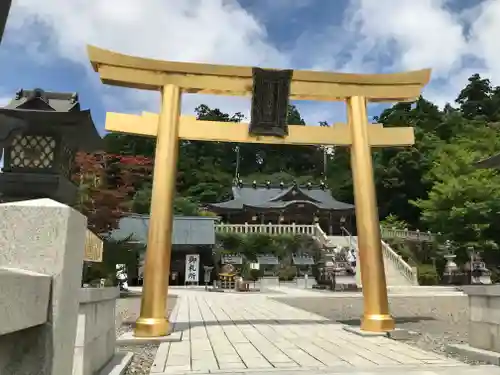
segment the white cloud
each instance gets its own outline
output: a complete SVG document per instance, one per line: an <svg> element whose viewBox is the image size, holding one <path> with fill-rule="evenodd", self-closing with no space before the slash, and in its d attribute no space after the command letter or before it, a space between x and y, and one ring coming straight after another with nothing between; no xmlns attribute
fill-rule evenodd
<svg viewBox="0 0 500 375"><path fill-rule="evenodd" d="M475 55L482 58L491 78L500 86L500 50L498 47L500 35L500 2L495 0L489 0L478 6L479 10L478 16L474 21L471 28L471 39L470 52Z"/></svg>
<svg viewBox="0 0 500 375"><path fill-rule="evenodd" d="M85 48L86 43L128 54L167 60L218 63L241 65L283 66L289 65L287 57L267 42L266 29L261 25L235 1L225 0L149 0L145 1L129 0L52 0L48 1L30 0L19 0L13 4L6 37L6 42L21 42L29 49L43 55L47 63L62 57L76 63L83 64L90 70ZM112 89L103 91L109 108L118 105L117 93L130 101L132 109L157 109L159 96L152 93ZM226 111L246 110L248 101L224 98ZM32 30L42 26L49 37L42 46ZM189 95L184 101L184 108L192 109L202 101ZM220 98L208 98L207 104L220 103ZM93 73L93 81L98 85L97 74Z"/></svg>
<svg viewBox="0 0 500 375"><path fill-rule="evenodd" d="M463 36L462 27L458 21L458 16L454 15L444 8L445 1L440 0L399 1L389 0L360 0L358 9L354 14L352 21L359 29L360 34L378 48L385 49L393 44L395 45L395 52L399 64L402 68L411 70L431 66L435 76L445 76L459 64L461 56L466 50L466 42Z"/></svg>
<svg viewBox="0 0 500 375"><path fill-rule="evenodd" d="M372 73L427 68L432 68L434 80L425 91L427 97L441 105L454 99L471 74L478 72L500 85L500 50L495 42L500 34L500 0L484 0L473 7L459 13L453 10L454 0L352 0L344 16L343 24L320 28L313 22L297 42L296 48L283 52L270 43L265 27L234 0L73 0L18 0L13 6L5 43L19 41L29 51L43 57L46 62L63 58L86 66L94 84L99 86L108 110L115 110L125 101L130 111L157 110L159 98L158 94L118 88L103 88L96 74L90 71L85 49L87 43L125 53L160 59L274 67L290 67L300 61L301 68L308 68ZM229 112L240 111L248 115L249 98L242 98L185 96L183 110L189 111L202 102ZM308 122L314 123L322 119L333 121L333 115L344 116L340 106L321 103L314 106L298 106ZM275 12L286 3L297 8L322 4L305 0L295 3L280 0L273 4ZM34 26L40 31L40 24L45 28L43 33L33 33Z"/></svg>
<svg viewBox="0 0 500 375"><path fill-rule="evenodd" d="M409 70L427 68L433 68L432 77L439 80L431 83L425 91L426 96L440 105L453 101L472 73L479 73L500 85L500 53L497 47L496 40L500 34L500 2L496 0L486 0L474 7L460 13L451 11L452 0L429 0L409 1L387 0L356 0L351 3L349 17L346 22L350 30L361 37L360 46L351 59L360 66L367 65L373 60L373 55L385 55L384 60L391 65L391 70Z"/></svg>

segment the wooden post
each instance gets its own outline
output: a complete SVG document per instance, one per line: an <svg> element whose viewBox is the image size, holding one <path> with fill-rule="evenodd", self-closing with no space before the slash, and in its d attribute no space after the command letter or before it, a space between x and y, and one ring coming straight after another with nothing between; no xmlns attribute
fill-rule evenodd
<svg viewBox="0 0 500 375"><path fill-rule="evenodd" d="M162 100L159 121L155 157L154 174L151 203L151 214L149 224L148 243L145 259L144 280L140 316L136 322L135 337L155 337L168 335L168 320L166 316L166 308L170 267L173 218L173 198L174 200L178 152L178 137L181 95L179 87L172 85L165 85L162 90Z"/></svg>

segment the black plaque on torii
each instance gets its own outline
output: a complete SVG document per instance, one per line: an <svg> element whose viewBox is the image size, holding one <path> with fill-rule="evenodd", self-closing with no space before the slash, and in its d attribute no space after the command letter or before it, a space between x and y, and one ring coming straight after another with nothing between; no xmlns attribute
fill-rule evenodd
<svg viewBox="0 0 500 375"><path fill-rule="evenodd" d="M274 136L283 137L288 135L288 129L287 118L291 78L292 80L293 70L273 70L257 68L253 68L253 82L251 112L251 117L249 133L254 136Z"/></svg>

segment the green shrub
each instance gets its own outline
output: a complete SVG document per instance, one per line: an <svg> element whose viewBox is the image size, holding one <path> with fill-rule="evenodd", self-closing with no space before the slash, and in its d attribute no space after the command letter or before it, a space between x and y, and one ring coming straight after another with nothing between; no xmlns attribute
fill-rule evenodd
<svg viewBox="0 0 500 375"><path fill-rule="evenodd" d="M439 280L439 277L437 272L434 266L432 265L427 264L423 264L418 267L418 281L420 285L437 285Z"/></svg>
<svg viewBox="0 0 500 375"><path fill-rule="evenodd" d="M250 269L250 270L249 274L248 279L252 281L256 281L260 279L263 275L263 271L259 269Z"/></svg>
<svg viewBox="0 0 500 375"><path fill-rule="evenodd" d="M294 253L299 253L311 255L317 260L321 257L321 250L318 243L314 239L307 235L272 235L257 233L244 234L238 233L218 233L216 238L220 249L225 253L240 253L244 255L247 260L254 262L259 254L273 254L279 258L282 264L291 263L291 255Z"/></svg>
<svg viewBox="0 0 500 375"><path fill-rule="evenodd" d="M297 270L295 266L286 266L278 271L278 276L280 281L290 281L294 279L297 273Z"/></svg>
<svg viewBox="0 0 500 375"><path fill-rule="evenodd" d="M500 282L500 271L498 268L494 267L493 266L490 270L491 274L491 280L493 284L496 284Z"/></svg>

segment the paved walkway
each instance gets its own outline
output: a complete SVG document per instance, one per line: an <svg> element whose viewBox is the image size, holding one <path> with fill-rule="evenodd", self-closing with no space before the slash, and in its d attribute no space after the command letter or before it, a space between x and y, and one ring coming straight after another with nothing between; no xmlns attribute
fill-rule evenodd
<svg viewBox="0 0 500 375"><path fill-rule="evenodd" d="M174 289L173 293L178 295L178 301L172 315L173 332L171 337L172 341L160 344L151 372L155 375L164 374L201 374L214 373L249 374L332 374L341 373L369 375L385 372L397 374L405 372L412 374L454 374L500 374L500 369L492 367L475 367L383 337L364 338L344 331L341 324L333 323L320 316L276 302L262 295L227 293L211 293L194 289Z"/></svg>

